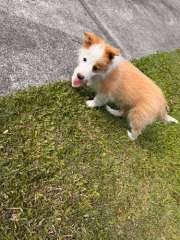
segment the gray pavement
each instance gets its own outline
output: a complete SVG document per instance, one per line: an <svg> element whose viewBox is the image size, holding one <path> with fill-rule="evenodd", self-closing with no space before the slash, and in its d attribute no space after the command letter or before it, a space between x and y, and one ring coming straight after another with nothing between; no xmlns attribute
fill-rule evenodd
<svg viewBox="0 0 180 240"><path fill-rule="evenodd" d="M73 69L76 64L77 51L80 45L82 35L84 31L93 31L105 37L111 43L115 46L121 48L127 58L138 58L145 55L159 51L171 50L180 47L180 0L153 0L149 1L139 0L64 0L4 0L0 2L0 71L0 95L8 94L19 89L25 88L31 85L40 85L47 82L70 79Z"/></svg>

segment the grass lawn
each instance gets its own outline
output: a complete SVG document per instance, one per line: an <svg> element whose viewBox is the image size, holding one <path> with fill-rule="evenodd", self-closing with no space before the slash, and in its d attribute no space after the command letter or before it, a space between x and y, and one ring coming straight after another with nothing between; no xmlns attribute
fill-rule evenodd
<svg viewBox="0 0 180 240"><path fill-rule="evenodd" d="M67 240L71 239L86 240L174 240L179 239L180 219L180 171L180 125L166 125L157 122L147 128L137 141L131 142L127 136L127 121L113 117L103 109L88 109L84 102L95 94L86 88L80 89L73 89L69 83L61 82L54 84L19 92L12 96L0 98L0 239L5 240L17 239L21 240L28 239L52 239ZM171 111L171 115L180 120L180 49L173 52L154 55L133 62L157 83L163 90L168 100Z"/></svg>

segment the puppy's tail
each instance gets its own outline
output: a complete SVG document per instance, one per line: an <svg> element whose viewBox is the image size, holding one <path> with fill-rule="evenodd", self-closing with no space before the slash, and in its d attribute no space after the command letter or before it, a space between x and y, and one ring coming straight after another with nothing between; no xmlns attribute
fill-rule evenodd
<svg viewBox="0 0 180 240"><path fill-rule="evenodd" d="M179 120L177 120L171 116L167 114L166 114L163 120L164 120L165 123L176 123L177 125L178 121Z"/></svg>
<svg viewBox="0 0 180 240"><path fill-rule="evenodd" d="M122 117L123 113L123 111L116 110L107 105L106 106L106 110L111 114L114 116L118 117Z"/></svg>

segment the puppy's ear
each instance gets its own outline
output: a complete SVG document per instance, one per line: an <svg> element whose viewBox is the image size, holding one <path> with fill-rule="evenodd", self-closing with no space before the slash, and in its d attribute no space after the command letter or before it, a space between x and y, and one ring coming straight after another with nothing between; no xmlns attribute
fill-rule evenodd
<svg viewBox="0 0 180 240"><path fill-rule="evenodd" d="M106 53L110 61L116 56L120 55L120 50L109 45L109 46L106 47Z"/></svg>
<svg viewBox="0 0 180 240"><path fill-rule="evenodd" d="M84 47L88 48L93 44L97 44L101 42L102 41L101 38L94 34L95 33L89 32L85 32L84 35L83 43Z"/></svg>

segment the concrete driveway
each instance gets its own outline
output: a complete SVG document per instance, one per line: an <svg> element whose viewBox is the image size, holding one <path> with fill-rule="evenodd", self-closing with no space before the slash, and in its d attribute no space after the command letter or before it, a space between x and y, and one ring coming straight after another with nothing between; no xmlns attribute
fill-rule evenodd
<svg viewBox="0 0 180 240"><path fill-rule="evenodd" d="M154 0L150 1L138 0L68 0L4 0L0 2L0 68L0 95L8 94L14 91L28 87L30 85L40 85L47 82L70 79L71 74L76 63L76 54L81 42L82 33L85 31L93 31L103 36L116 47L120 47L127 58L136 58L159 51L171 50L180 47L180 0Z"/></svg>

